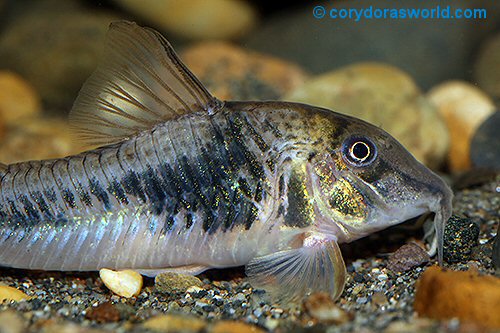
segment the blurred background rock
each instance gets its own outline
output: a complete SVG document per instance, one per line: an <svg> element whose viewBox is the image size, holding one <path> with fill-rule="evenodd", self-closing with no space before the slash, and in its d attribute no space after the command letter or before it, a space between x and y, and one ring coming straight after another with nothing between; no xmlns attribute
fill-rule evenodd
<svg viewBox="0 0 500 333"><path fill-rule="evenodd" d="M424 8L446 7L466 9L482 8L487 10L487 19L362 19L358 22L347 19L313 18L313 6L321 5L328 9L359 9L372 5L381 8L415 8L415 2L410 0L394 1L296 1L281 2L234 0L108 0L102 1L80 0L0 0L0 83L4 91L0 95L0 157L5 162L25 159L55 157L73 153L81 148L71 137L64 119L85 79L91 74L102 56L104 38L110 22L124 19L157 29L164 34L191 69L214 94L222 99L256 100L285 99L323 106L368 120L387 130L403 143L418 159L435 169L461 173L475 166L469 155L482 156L482 151L499 149L486 143L496 139L476 134L478 130L496 125L481 126L498 109L500 98L500 2L475 0L442 1L434 0L426 1ZM45 133L43 128L52 122L57 129ZM48 143L41 145L24 143L34 139ZM497 162L485 162L489 168L499 168ZM478 137L476 146L471 147L472 137ZM51 139L66 143L53 145Z"/></svg>

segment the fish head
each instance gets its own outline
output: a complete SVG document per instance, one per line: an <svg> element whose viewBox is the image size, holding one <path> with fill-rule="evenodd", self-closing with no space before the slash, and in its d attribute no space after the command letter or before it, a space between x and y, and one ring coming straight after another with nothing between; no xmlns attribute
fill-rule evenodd
<svg viewBox="0 0 500 333"><path fill-rule="evenodd" d="M339 242L349 242L429 212L434 213L434 222L438 243L438 254L441 261L444 226L451 214L452 191L441 178L414 158L398 141L382 129L360 120L331 112L331 116L324 120L334 124L343 123L343 131L330 131L334 134L325 133L326 143L323 150L312 158L308 167L312 182L315 203L322 222L319 227L326 233L333 233Z"/></svg>

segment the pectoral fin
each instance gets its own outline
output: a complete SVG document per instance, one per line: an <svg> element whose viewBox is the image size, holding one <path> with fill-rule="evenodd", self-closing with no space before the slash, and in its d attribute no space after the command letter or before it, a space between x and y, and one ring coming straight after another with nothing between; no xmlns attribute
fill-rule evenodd
<svg viewBox="0 0 500 333"><path fill-rule="evenodd" d="M246 267L246 272L253 287L261 287L270 293L273 299L280 300L299 300L314 292L327 292L333 299L337 299L342 293L346 278L346 268L338 244L334 241L329 241L321 239L306 240L301 248L283 251L252 259Z"/></svg>

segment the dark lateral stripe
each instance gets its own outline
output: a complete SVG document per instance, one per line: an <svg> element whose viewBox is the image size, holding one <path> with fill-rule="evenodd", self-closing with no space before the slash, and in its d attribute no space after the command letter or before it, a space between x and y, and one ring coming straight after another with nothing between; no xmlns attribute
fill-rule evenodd
<svg viewBox="0 0 500 333"><path fill-rule="evenodd" d="M244 142L242 132L242 121L238 116L234 116L232 120L228 119L230 126L230 147L232 155L236 158L240 165L245 162L248 163L249 169L253 176L260 179L264 178L264 172L263 167L258 161L256 157L247 147Z"/></svg>
<svg viewBox="0 0 500 333"><path fill-rule="evenodd" d="M57 201L57 196L56 192L52 186L51 188L44 190L44 194L47 199L48 200L52 203L56 203Z"/></svg>
<svg viewBox="0 0 500 333"><path fill-rule="evenodd" d="M89 185L90 191L98 200L100 202L103 204L106 210L111 210L111 207L108 194L107 193L96 178L94 178L90 180Z"/></svg>
<svg viewBox="0 0 500 333"><path fill-rule="evenodd" d="M161 234L165 234L172 230L175 224L174 217L173 215L169 214L167 214L164 224L160 232Z"/></svg>
<svg viewBox="0 0 500 333"><path fill-rule="evenodd" d="M9 206L11 213L11 219L17 223L19 223L25 220L26 220L26 218L18 209L14 201L10 200L8 200Z"/></svg>
<svg viewBox="0 0 500 333"><path fill-rule="evenodd" d="M196 195L197 201L204 206L208 206L209 202L204 194L202 190L207 190L211 189L202 185L206 185L210 186L210 184L201 184L203 181L201 175L200 169L194 169L191 165L186 156L182 156L180 159L180 163L179 166L184 177L183 178L188 188L190 188L192 192Z"/></svg>
<svg viewBox="0 0 500 333"><path fill-rule="evenodd" d="M163 211L165 207L165 200L167 196L162 185L161 181L157 175L155 170L150 166L148 166L147 170L141 176L141 177L146 195L148 197L149 201L152 206L153 212L156 215L160 215Z"/></svg>
<svg viewBox="0 0 500 333"><path fill-rule="evenodd" d="M76 206L75 197L71 190L67 188L66 188L62 190L62 197L64 201L68 204L68 207L73 208L77 207Z"/></svg>
<svg viewBox="0 0 500 333"><path fill-rule="evenodd" d="M25 194L24 194L19 198L20 203L24 206L24 211L26 215L27 219L32 220L30 221L36 222L40 220L40 216L37 209L34 206Z"/></svg>
<svg viewBox="0 0 500 333"><path fill-rule="evenodd" d="M122 185L126 193L130 195L134 196L138 198L143 202L146 202L146 196L144 192L144 190L140 181L138 175L135 171L129 171L121 180L120 182Z"/></svg>
<svg viewBox="0 0 500 333"><path fill-rule="evenodd" d="M116 199L119 203L127 205L129 204L129 201L124 189L116 179L113 179L107 188L108 192L112 194Z"/></svg>
<svg viewBox="0 0 500 333"><path fill-rule="evenodd" d="M78 182L76 186L76 191L81 201L84 204L88 207L91 207L92 205L92 200L87 190L85 190L80 182Z"/></svg>
<svg viewBox="0 0 500 333"><path fill-rule="evenodd" d="M194 222L193 216L192 213L189 212L185 214L185 227L186 229L190 229L193 226Z"/></svg>
<svg viewBox="0 0 500 333"><path fill-rule="evenodd" d="M252 139L262 152L268 151L269 147L262 137L256 130L249 121L247 117L242 117L247 129L249 132Z"/></svg>
<svg viewBox="0 0 500 333"><path fill-rule="evenodd" d="M167 163L165 163L160 166L160 174L163 180L163 182L167 188L166 190L169 194L171 200L180 203L185 209L189 209L190 205L182 196L184 192L182 186L182 182L178 174L174 172L174 171L171 165Z"/></svg>
<svg viewBox="0 0 500 333"><path fill-rule="evenodd" d="M37 204L38 208L43 215L44 215L45 219L52 220L53 218L50 208L44 198L41 192L37 191L36 191L32 193L32 197L36 204Z"/></svg>

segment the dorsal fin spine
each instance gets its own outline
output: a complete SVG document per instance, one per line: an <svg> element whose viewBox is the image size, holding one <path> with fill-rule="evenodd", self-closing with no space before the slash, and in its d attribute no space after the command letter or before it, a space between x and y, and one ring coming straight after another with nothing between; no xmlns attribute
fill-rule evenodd
<svg viewBox="0 0 500 333"><path fill-rule="evenodd" d="M121 141L153 127L158 123L170 120L192 112L208 111L211 115L221 103L211 95L178 58L167 40L157 32L151 29L138 27L135 23L125 22L112 23L108 34L107 53L103 61L82 88L70 114L70 118L80 135L96 144L107 144Z"/></svg>

